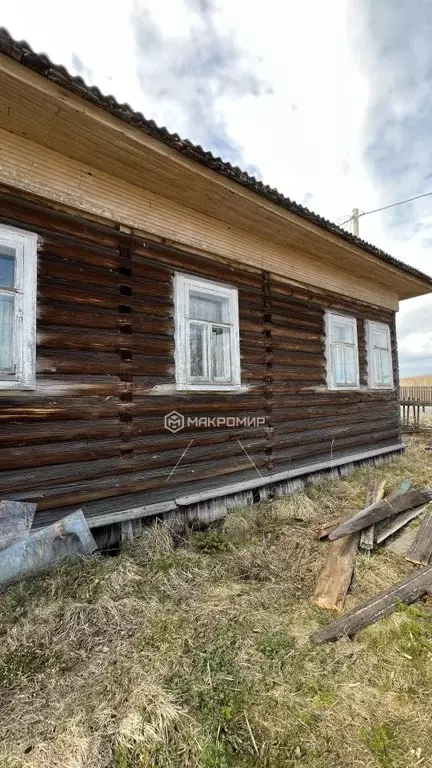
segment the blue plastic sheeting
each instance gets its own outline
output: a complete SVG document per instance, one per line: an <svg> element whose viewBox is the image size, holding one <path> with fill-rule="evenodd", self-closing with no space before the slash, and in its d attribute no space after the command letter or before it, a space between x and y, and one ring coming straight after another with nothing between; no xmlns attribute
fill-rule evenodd
<svg viewBox="0 0 432 768"><path fill-rule="evenodd" d="M56 562L75 554L90 555L97 547L82 511L78 510L55 523L39 530L25 539L5 549L0 552L0 586L7 584L25 576L45 570Z"/></svg>

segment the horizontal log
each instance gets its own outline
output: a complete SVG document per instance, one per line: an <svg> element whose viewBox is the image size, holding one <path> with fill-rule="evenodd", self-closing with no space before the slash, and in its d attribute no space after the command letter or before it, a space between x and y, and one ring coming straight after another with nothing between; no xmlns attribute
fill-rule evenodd
<svg viewBox="0 0 432 768"><path fill-rule="evenodd" d="M320 644L336 640L345 636L351 636L371 624L391 614L400 602L410 604L423 596L432 585L432 565L415 572L391 587L381 592L357 608L311 635L311 641L316 644Z"/></svg>

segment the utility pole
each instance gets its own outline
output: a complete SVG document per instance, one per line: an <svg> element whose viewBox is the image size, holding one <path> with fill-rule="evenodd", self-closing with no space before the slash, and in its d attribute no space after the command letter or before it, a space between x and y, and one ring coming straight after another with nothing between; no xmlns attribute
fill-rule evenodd
<svg viewBox="0 0 432 768"><path fill-rule="evenodd" d="M359 236L359 209L355 207L352 211L353 229L353 233L355 236Z"/></svg>

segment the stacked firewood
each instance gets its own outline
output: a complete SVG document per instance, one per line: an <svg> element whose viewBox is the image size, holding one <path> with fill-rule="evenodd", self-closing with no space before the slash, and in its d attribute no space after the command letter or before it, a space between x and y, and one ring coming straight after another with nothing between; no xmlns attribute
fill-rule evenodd
<svg viewBox="0 0 432 768"><path fill-rule="evenodd" d="M317 530L317 537L321 539L327 538L331 542L327 562L318 580L312 601L321 608L341 611L352 579L358 550L371 553L375 546L382 545L407 558L410 562L425 566L394 586L380 593L363 605L315 633L311 639L317 644L352 634L394 611L399 601L410 604L427 593L432 593L432 568L429 564L432 554L432 488L428 487L419 490L411 489L411 481L405 481L388 496L384 497L385 483L372 480L368 486L366 496L366 507L346 520L337 518L327 522ZM409 522L422 515L420 527L405 529ZM395 533L403 532L396 539Z"/></svg>

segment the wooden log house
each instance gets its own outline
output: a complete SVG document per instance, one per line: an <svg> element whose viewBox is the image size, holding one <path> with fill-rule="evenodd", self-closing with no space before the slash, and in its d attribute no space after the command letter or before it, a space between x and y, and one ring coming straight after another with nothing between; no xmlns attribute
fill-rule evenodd
<svg viewBox="0 0 432 768"><path fill-rule="evenodd" d="M234 167L101 93L1 30L0 35L0 498L37 502L34 526L46 525L81 506L92 528L121 522L126 530L131 520L182 511L209 517L230 505L295 487L296 478L394 455L403 449L399 427L397 347L394 322L399 300L431 292L431 279L330 223Z"/></svg>

